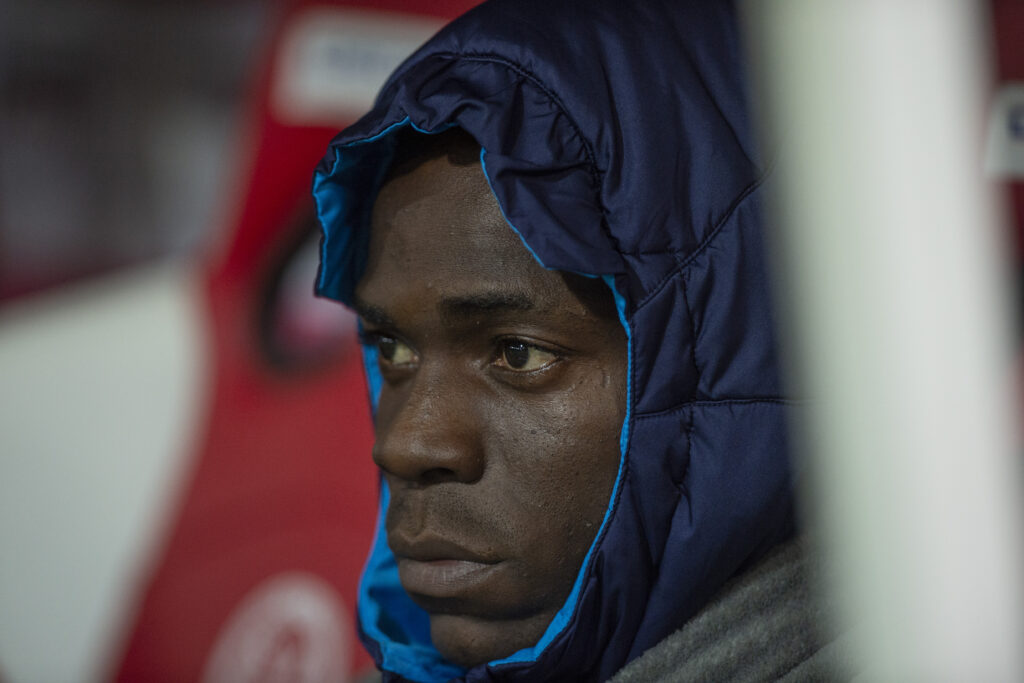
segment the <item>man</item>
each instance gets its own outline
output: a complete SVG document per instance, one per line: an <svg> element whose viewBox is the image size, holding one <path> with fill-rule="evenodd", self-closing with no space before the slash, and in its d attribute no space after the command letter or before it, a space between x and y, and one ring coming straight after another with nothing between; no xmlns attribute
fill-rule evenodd
<svg viewBox="0 0 1024 683"><path fill-rule="evenodd" d="M445 658L463 666L494 660L537 642L573 586L579 566L601 522L618 471L620 431L625 413L627 342L605 283L541 268L507 226L479 167L479 146L458 129L433 137L403 175L404 164L394 164L375 202L367 266L353 300L363 322L364 341L376 354L382 381L377 409L374 457L392 494L386 524L388 543L397 560L400 581L412 600L430 614L431 641ZM407 153L417 142L406 141L401 149Z"/></svg>
<svg viewBox="0 0 1024 683"><path fill-rule="evenodd" d="M388 680L567 680L728 679L810 675L816 658L798 551L790 544L771 552L792 534L792 487L785 427L788 404L781 391L763 252L760 199L763 175L749 130L735 17L730 3L705 1L640 3L512 0L487 3L454 22L397 69L368 115L336 138L314 177L314 194L324 231L318 293L354 306L361 316L377 438L373 456L382 473L380 524L358 597L361 636Z"/></svg>

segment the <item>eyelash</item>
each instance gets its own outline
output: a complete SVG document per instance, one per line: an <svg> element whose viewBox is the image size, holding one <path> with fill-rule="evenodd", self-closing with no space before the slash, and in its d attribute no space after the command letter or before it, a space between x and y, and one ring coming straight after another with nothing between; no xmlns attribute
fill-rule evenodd
<svg viewBox="0 0 1024 683"><path fill-rule="evenodd" d="M542 372L562 359L562 355L556 350L519 337L507 337L496 340L492 362L503 370L521 375ZM508 354L511 346L517 346L526 351L526 357L522 359L524 365L529 362L534 351L551 357L548 360L538 367L530 369L525 369L516 366L511 362Z"/></svg>
<svg viewBox="0 0 1024 683"><path fill-rule="evenodd" d="M389 342L401 345L415 355L415 353L410 345L401 340L398 336L379 331L370 331L360 330L359 335L360 342L362 345L375 348L377 352L379 361L382 365L390 362L382 351L382 345ZM402 363L393 364L394 367L401 367L413 364L410 362Z"/></svg>
<svg viewBox="0 0 1024 683"><path fill-rule="evenodd" d="M542 372L562 360L563 355L557 350L520 337L502 337L494 340L490 364L507 373L523 376ZM393 363L382 350L382 345L388 343L398 344L407 349L415 358L415 352L410 345L402 341L398 336L379 331L359 331L360 342L365 346L375 347L378 353L378 362L383 366L387 365L396 370L412 365L414 361ZM523 368L536 353L551 357L537 367L527 369ZM525 357L513 360L508 356L512 347L519 347L513 353L521 353L525 350ZM402 349L394 349L391 353L393 354Z"/></svg>

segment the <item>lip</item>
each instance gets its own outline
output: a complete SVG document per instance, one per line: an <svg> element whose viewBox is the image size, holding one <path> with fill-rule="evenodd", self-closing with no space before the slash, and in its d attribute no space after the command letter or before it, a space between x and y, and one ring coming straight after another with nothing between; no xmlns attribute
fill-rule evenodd
<svg viewBox="0 0 1024 683"><path fill-rule="evenodd" d="M422 561L398 557L397 561L400 581L405 589L410 593L435 598L452 598L461 596L487 580L501 566L496 563L484 563L462 560L446 559Z"/></svg>
<svg viewBox="0 0 1024 683"><path fill-rule="evenodd" d="M414 538L410 538L396 530L388 532L388 543L396 557L422 562L427 562L447 560L455 560L481 564L495 564L497 560L486 553L474 551L456 542L431 534L419 534Z"/></svg>
<svg viewBox="0 0 1024 683"><path fill-rule="evenodd" d="M436 537L422 537L409 541L399 534L389 534L389 543L396 558L401 583L408 592L428 597L443 598L461 596L489 578L500 567L500 561L484 554L472 551L457 543Z"/></svg>

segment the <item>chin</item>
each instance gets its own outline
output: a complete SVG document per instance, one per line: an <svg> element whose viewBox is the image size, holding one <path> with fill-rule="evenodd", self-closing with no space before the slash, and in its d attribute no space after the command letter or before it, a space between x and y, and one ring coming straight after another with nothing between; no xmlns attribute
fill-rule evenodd
<svg viewBox="0 0 1024 683"><path fill-rule="evenodd" d="M447 660L464 668L468 668L506 657L537 642L542 637L552 615L539 615L521 620L507 621L491 621L469 616L446 614L433 614L430 618L432 640L439 653Z"/></svg>

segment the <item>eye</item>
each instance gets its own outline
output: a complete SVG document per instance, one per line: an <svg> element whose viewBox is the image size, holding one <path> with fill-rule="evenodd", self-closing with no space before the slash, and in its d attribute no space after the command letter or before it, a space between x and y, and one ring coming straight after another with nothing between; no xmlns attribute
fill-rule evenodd
<svg viewBox="0 0 1024 683"><path fill-rule="evenodd" d="M500 367L519 372L527 372L539 370L558 360L558 356L554 353L520 339L503 340L499 346L496 364Z"/></svg>
<svg viewBox="0 0 1024 683"><path fill-rule="evenodd" d="M411 365L416 362L416 354L408 345L394 337L383 334L366 334L364 338L364 343L370 346L375 346L378 352L379 361L382 365L399 366Z"/></svg>

